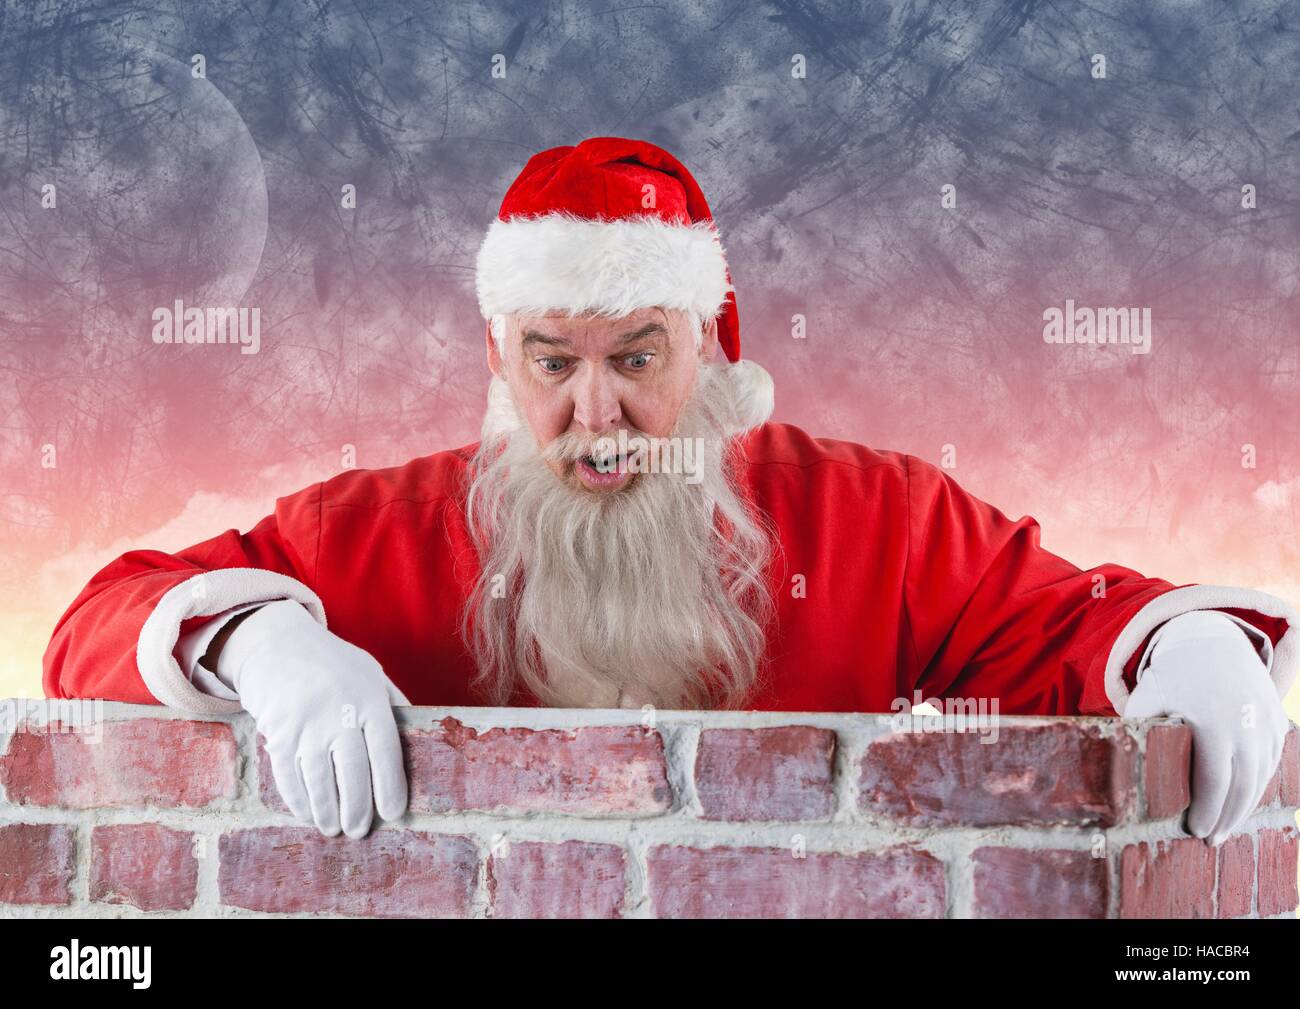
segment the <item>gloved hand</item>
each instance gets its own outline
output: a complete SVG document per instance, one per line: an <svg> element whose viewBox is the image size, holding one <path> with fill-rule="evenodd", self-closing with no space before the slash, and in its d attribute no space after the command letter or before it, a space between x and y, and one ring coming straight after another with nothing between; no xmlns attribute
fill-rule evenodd
<svg viewBox="0 0 1300 1009"><path fill-rule="evenodd" d="M1149 667L1142 673L1123 713L1125 719L1177 715L1190 725L1193 734L1191 803L1186 824L1189 832L1217 846L1255 809L1280 762L1289 722L1268 671L1243 630L1226 615L1212 611L1195 611L1173 618L1158 630L1148 651Z"/></svg>
<svg viewBox="0 0 1300 1009"><path fill-rule="evenodd" d="M371 655L322 627L301 605L288 599L265 604L235 628L217 656L218 674L232 686L264 737L278 792L296 817L314 823L325 836L336 836L342 830L350 837L364 837L370 829L376 809L383 820L397 819L405 812L408 796L401 746L392 706L410 704Z"/></svg>

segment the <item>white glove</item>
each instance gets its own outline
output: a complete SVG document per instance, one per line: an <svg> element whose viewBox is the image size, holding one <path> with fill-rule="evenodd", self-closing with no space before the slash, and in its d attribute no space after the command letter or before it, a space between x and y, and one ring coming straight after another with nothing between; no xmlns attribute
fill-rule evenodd
<svg viewBox="0 0 1300 1009"><path fill-rule="evenodd" d="M297 602L282 599L263 606L234 629L217 658L218 674L229 682L264 737L278 792L294 815L316 825L325 836L336 836L342 830L350 837L364 837L370 829L376 809L382 820L394 820L405 813L408 796L401 746L392 706L410 704L370 654L325 629Z"/></svg>
<svg viewBox="0 0 1300 1009"><path fill-rule="evenodd" d="M1217 847L1255 809L1280 762L1289 722L1265 664L1240 625L1226 614L1206 610L1185 613L1167 622L1155 635L1148 650L1149 666L1140 677L1123 714L1126 719L1172 715L1182 717L1192 730L1192 795L1187 821L1188 831ZM1271 645L1264 639L1266 656L1271 662Z"/></svg>

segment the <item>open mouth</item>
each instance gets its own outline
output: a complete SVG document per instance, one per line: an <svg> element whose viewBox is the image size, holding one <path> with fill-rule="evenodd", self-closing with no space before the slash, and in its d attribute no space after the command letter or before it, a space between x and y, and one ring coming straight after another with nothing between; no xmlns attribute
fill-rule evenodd
<svg viewBox="0 0 1300 1009"><path fill-rule="evenodd" d="M601 456L587 455L575 461L575 471L580 481L589 488L605 490L617 488L628 482L633 475L628 469L625 456L621 455Z"/></svg>
<svg viewBox="0 0 1300 1009"><path fill-rule="evenodd" d="M625 456L621 455L603 456L589 455L582 457L581 462L585 463L587 467L602 473L612 473L626 468L626 461Z"/></svg>

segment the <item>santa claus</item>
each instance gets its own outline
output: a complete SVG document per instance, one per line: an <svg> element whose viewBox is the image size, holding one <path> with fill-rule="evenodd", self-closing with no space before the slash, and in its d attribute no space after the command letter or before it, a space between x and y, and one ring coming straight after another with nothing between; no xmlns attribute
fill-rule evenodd
<svg viewBox="0 0 1300 1009"><path fill-rule="evenodd" d="M492 377L481 441L381 471L350 471L279 500L273 512L244 535L232 529L181 552L130 551L96 575L58 623L43 663L46 694L164 704L200 715L248 710L265 739L278 789L291 810L329 835L359 835L406 810L407 788L392 704L637 707L879 712L897 710L896 698L994 700L1005 714L1180 715L1192 725L1195 749L1189 831L1217 844L1254 808L1279 762L1287 723L1280 701L1297 672L1296 612L1280 599L1251 589L1171 584L1110 563L1086 572L1041 548L1033 519L1013 520L962 490L944 471L908 455L815 437L769 419L774 385L762 368L741 359L737 306L721 243L702 192L681 162L648 142L597 137L533 156L509 190L478 254L476 280Z"/></svg>

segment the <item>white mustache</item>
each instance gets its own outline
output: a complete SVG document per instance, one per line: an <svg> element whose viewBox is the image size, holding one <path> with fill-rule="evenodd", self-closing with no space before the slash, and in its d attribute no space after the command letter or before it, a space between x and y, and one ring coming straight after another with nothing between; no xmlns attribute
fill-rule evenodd
<svg viewBox="0 0 1300 1009"><path fill-rule="evenodd" d="M619 434L592 435L576 432L561 434L541 450L542 457L549 461L572 462L589 457L598 463L619 459ZM649 437L634 429L627 429L626 438L628 443L635 445L649 443Z"/></svg>

